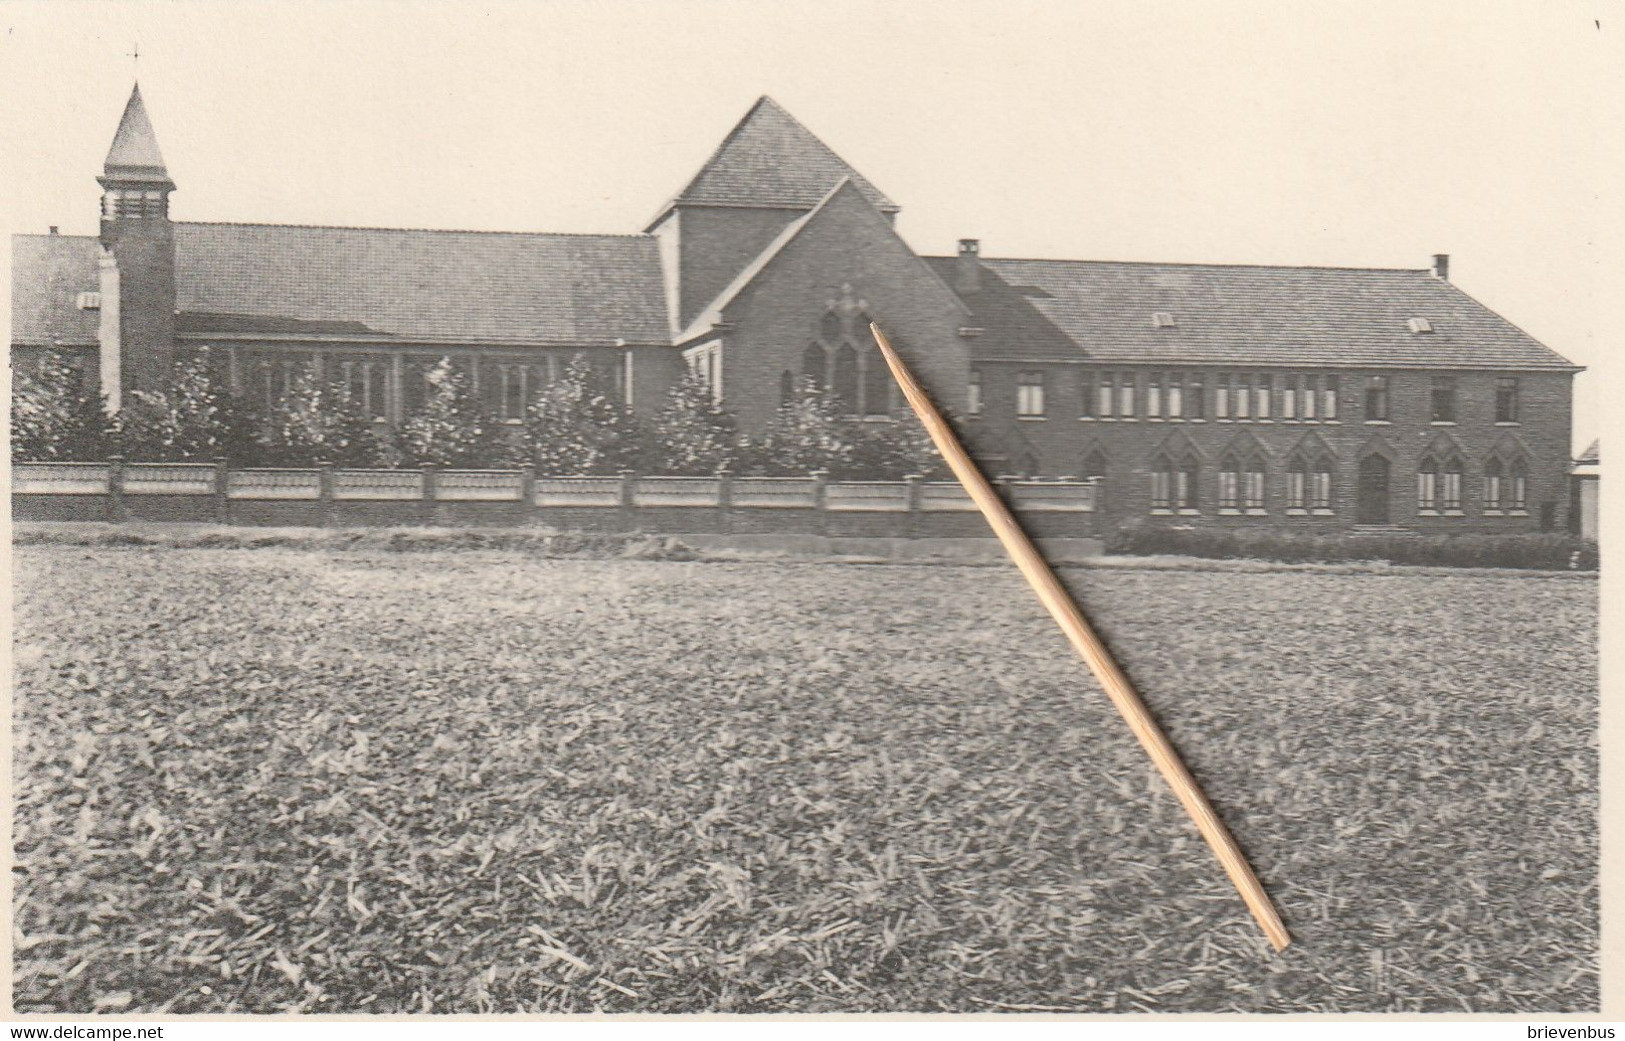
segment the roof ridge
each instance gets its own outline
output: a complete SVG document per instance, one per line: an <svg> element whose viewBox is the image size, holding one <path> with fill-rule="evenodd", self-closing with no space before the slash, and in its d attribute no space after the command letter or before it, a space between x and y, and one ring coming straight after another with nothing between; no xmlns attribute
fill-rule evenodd
<svg viewBox="0 0 1625 1041"><path fill-rule="evenodd" d="M58 239L97 240L100 236L83 234L69 235L49 232L43 233L19 232L12 232L12 239L25 238Z"/></svg>
<svg viewBox="0 0 1625 1041"><path fill-rule="evenodd" d="M983 254L981 259L985 261L1003 261L1023 263L1049 263L1150 266L1169 267L1240 268L1270 270L1356 271L1421 274L1432 275L1432 268L1410 268L1340 265L1310 265L1176 261L1120 260L1030 257L996 257ZM944 260L958 259L953 255L932 255L929 259Z"/></svg>
<svg viewBox="0 0 1625 1041"><path fill-rule="evenodd" d="M193 226L300 229L307 230L374 231L474 235L496 235L546 237L650 239L651 235L641 232L626 233L608 232L604 233L440 228L273 223L230 221L176 221L176 225Z"/></svg>

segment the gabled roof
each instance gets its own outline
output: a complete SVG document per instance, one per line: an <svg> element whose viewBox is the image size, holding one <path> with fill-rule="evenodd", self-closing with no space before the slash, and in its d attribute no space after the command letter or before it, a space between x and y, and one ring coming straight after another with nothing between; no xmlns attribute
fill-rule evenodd
<svg viewBox="0 0 1625 1041"><path fill-rule="evenodd" d="M817 204L837 183L848 178L882 212L898 212L898 207L770 97L760 97L686 186L662 208L657 220L676 205L696 205L807 208Z"/></svg>
<svg viewBox="0 0 1625 1041"><path fill-rule="evenodd" d="M89 236L17 235L12 237L12 277L11 282L12 344L28 346L96 346L98 342L99 311L77 308L78 293L98 291L98 239Z"/></svg>
<svg viewBox="0 0 1625 1041"><path fill-rule="evenodd" d="M104 178L110 180L137 180L171 184L138 84L132 90L104 164Z"/></svg>
<svg viewBox="0 0 1625 1041"><path fill-rule="evenodd" d="M843 178L815 204L813 208L788 224L688 325L674 340L680 344L699 336L723 319L723 313L727 306L765 270L805 228L814 223L823 212L844 196L855 197L859 205L876 209L857 183L849 178ZM959 299L943 286L949 301ZM925 265L927 275L936 277L936 271ZM897 232L887 224L888 231L895 237Z"/></svg>
<svg viewBox="0 0 1625 1041"><path fill-rule="evenodd" d="M982 257L981 291L965 296L986 334L973 343L973 352L986 357L1085 360L1114 364L1316 365L1326 367L1401 367L1577 370L1575 366L1429 270L1329 268L1008 259ZM934 257L929 260L952 285L956 257ZM1428 318L1432 333L1413 333L1406 323L1414 317ZM1154 312L1169 312L1175 324L1162 329L1152 324Z"/></svg>
<svg viewBox="0 0 1625 1041"><path fill-rule="evenodd" d="M441 343L586 346L616 343L670 343L659 255L650 236L532 234L231 224L175 224L178 329L182 334L422 341ZM18 235L13 241L13 344L96 343L97 312L76 309L75 294L98 287L96 238Z"/></svg>
<svg viewBox="0 0 1625 1041"><path fill-rule="evenodd" d="M1574 461L1575 467L1600 467L1600 439L1594 439Z"/></svg>

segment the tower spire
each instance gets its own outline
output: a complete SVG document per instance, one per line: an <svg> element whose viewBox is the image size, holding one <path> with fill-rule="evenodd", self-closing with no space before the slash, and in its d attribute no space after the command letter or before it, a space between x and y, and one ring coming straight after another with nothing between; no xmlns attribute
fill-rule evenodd
<svg viewBox="0 0 1625 1041"><path fill-rule="evenodd" d="M105 188L112 181L124 182L133 186L138 183L144 187L173 190L175 186L169 176L137 83L132 90L105 161L103 176L99 179Z"/></svg>

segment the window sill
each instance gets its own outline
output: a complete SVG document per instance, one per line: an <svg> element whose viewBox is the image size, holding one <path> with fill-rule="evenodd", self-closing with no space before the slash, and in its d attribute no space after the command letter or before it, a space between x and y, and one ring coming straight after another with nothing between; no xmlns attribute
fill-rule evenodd
<svg viewBox="0 0 1625 1041"><path fill-rule="evenodd" d="M1516 509L1508 512L1508 516L1519 517L1525 517L1529 516L1528 511L1523 509Z"/></svg>
<svg viewBox="0 0 1625 1041"><path fill-rule="evenodd" d="M523 420L518 418L505 418L500 421L503 425L512 426L523 426Z"/></svg>
<svg viewBox="0 0 1625 1041"><path fill-rule="evenodd" d="M1294 507L1288 507L1285 511L1286 516L1304 516L1308 515L1308 511L1302 508Z"/></svg>
<svg viewBox="0 0 1625 1041"><path fill-rule="evenodd" d="M1154 507L1149 511L1153 515L1170 516L1174 514L1173 509L1163 508L1158 508Z"/></svg>
<svg viewBox="0 0 1625 1041"><path fill-rule="evenodd" d="M1383 419L1368 419L1364 421L1365 425L1376 426L1392 426L1391 421Z"/></svg>
<svg viewBox="0 0 1625 1041"><path fill-rule="evenodd" d="M1185 421L1192 423L1204 423L1207 421L1203 418L1191 418Z"/></svg>
<svg viewBox="0 0 1625 1041"><path fill-rule="evenodd" d="M1458 508L1459 509L1447 509L1443 511L1443 516L1454 517L1460 517L1464 516L1464 511Z"/></svg>
<svg viewBox="0 0 1625 1041"><path fill-rule="evenodd" d="M1440 515L1438 510L1433 509L1423 508L1418 508L1418 516L1427 517L1436 517Z"/></svg>
<svg viewBox="0 0 1625 1041"><path fill-rule="evenodd" d="M1231 507L1221 507L1218 511L1219 516L1237 516L1241 515L1241 511L1237 508Z"/></svg>
<svg viewBox="0 0 1625 1041"><path fill-rule="evenodd" d="M1521 426L1521 421L1502 421L1498 420L1493 424L1498 427L1516 427Z"/></svg>
<svg viewBox="0 0 1625 1041"><path fill-rule="evenodd" d="M1457 425L1457 422L1452 420L1431 420L1429 425L1439 427L1453 427Z"/></svg>
<svg viewBox="0 0 1625 1041"><path fill-rule="evenodd" d="M1080 416L1076 418L1081 422L1098 422L1097 417L1093 416Z"/></svg>
<svg viewBox="0 0 1625 1041"><path fill-rule="evenodd" d="M1312 514L1316 516L1335 516L1335 510L1325 507L1312 508Z"/></svg>
<svg viewBox="0 0 1625 1041"><path fill-rule="evenodd" d="M1186 516L1196 516L1200 515L1200 510L1192 508L1182 508L1178 510L1179 515Z"/></svg>
<svg viewBox="0 0 1625 1041"><path fill-rule="evenodd" d="M872 414L860 417L861 421L867 423L875 423L879 424L892 423L896 421L894 417L890 415Z"/></svg>
<svg viewBox="0 0 1625 1041"><path fill-rule="evenodd" d="M1019 415L1015 418L1022 422L1042 422L1047 420L1048 416L1038 415Z"/></svg>
<svg viewBox="0 0 1625 1041"><path fill-rule="evenodd" d="M1274 420L1267 418L1259 418L1253 421L1259 424L1273 424Z"/></svg>
<svg viewBox="0 0 1625 1041"><path fill-rule="evenodd" d="M1340 421L1334 418L1330 418L1319 421L1327 425L1340 425Z"/></svg>
<svg viewBox="0 0 1625 1041"><path fill-rule="evenodd" d="M1244 513L1248 516L1268 516L1267 510L1260 508L1247 508Z"/></svg>
<svg viewBox="0 0 1625 1041"><path fill-rule="evenodd" d="M1483 511L1483 516L1495 516L1497 517L1505 515L1504 510L1489 508Z"/></svg>
<svg viewBox="0 0 1625 1041"><path fill-rule="evenodd" d="M1152 423L1160 423L1164 421L1162 417L1154 416L1148 416L1145 421Z"/></svg>

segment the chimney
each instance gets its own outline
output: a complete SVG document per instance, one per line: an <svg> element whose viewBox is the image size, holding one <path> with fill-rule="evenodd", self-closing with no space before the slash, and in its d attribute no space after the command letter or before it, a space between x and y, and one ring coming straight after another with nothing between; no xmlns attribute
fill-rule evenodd
<svg viewBox="0 0 1625 1041"><path fill-rule="evenodd" d="M1449 281L1449 268L1450 256L1447 254L1435 254L1433 257L1433 272L1436 277L1444 281Z"/></svg>
<svg viewBox="0 0 1625 1041"><path fill-rule="evenodd" d="M958 256L954 286L955 290L961 294L979 292L980 284L979 239L960 239L958 243Z"/></svg>
<svg viewBox="0 0 1625 1041"><path fill-rule="evenodd" d="M54 237L59 235L59 226L53 225L49 227L49 235Z"/></svg>

